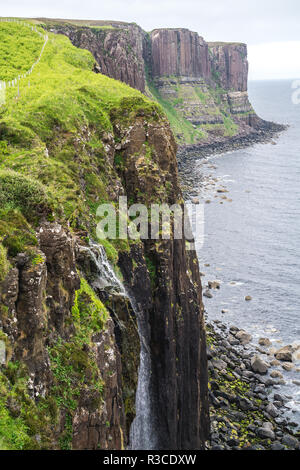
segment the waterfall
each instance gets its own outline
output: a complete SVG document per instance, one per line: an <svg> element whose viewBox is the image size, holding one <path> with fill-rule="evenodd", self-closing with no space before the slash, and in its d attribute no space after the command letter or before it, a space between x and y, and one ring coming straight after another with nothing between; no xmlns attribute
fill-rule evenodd
<svg viewBox="0 0 300 470"><path fill-rule="evenodd" d="M93 283L93 287L126 297L128 297L125 289L123 285L120 281L115 274L113 269L108 261L104 247L91 240L89 241L89 247L81 247L82 250L86 250L90 255L97 269L97 280Z"/></svg>
<svg viewBox="0 0 300 470"><path fill-rule="evenodd" d="M106 291L109 294L121 296L128 300L135 315L137 320L139 339L140 337L140 362L138 376L138 381L136 395L136 415L131 426L129 449L134 450L150 450L156 448L155 429L150 394L151 372L151 359L149 347L149 329L142 312L138 307L133 296L128 293L124 286L117 277L107 258L105 250L103 246L91 240L88 247L81 247L82 250L86 250L91 257L97 270L97 279L91 284L94 288ZM116 317L119 327L124 328Z"/></svg>
<svg viewBox="0 0 300 470"><path fill-rule="evenodd" d="M140 361L138 377L138 382L136 394L136 415L131 426L130 433L130 441L129 448L132 450L153 450L157 448L153 409L151 399L150 388L151 390L151 358L150 351L148 346L149 342L149 331L143 315L136 306L134 299L131 298L131 305L136 315L140 340Z"/></svg>

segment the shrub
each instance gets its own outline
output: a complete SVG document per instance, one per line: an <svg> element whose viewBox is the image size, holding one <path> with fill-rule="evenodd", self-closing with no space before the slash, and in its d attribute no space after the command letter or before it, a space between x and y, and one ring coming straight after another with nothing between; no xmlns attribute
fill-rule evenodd
<svg viewBox="0 0 300 470"><path fill-rule="evenodd" d="M10 170L0 170L0 208L8 204L15 208L20 208L22 212L28 220L34 221L38 217L49 214L51 211L51 207L50 200L45 188L37 181L35 181L30 178Z"/></svg>

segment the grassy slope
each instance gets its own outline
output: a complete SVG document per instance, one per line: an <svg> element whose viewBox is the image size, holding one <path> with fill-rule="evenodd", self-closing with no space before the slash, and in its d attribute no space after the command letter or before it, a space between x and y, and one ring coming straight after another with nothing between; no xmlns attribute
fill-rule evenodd
<svg viewBox="0 0 300 470"><path fill-rule="evenodd" d="M192 144L206 141L209 137L209 132L218 131L220 135L227 136L232 136L237 133L238 127L234 122L230 114L230 110L220 106L221 102L220 95L226 92L217 86L216 89L207 87L207 91L205 94L200 88L182 85L179 82L175 85L171 85L176 93L176 99L173 95L169 98L162 97L158 89L152 81L148 79L148 94L161 105L169 120L173 131L179 143L188 144ZM209 101L213 100L215 104L214 108L208 106L202 111L206 113L221 116L224 124L204 124L195 126L187 119L185 114L181 109L181 105L186 104L188 108L190 103L192 106L198 103L200 107L205 105ZM173 82L177 77L172 77Z"/></svg>
<svg viewBox="0 0 300 470"><path fill-rule="evenodd" d="M10 23L0 22L0 80L9 81L15 78L19 75L28 71L39 56L43 43L43 38L38 34L32 31L29 27L23 26L14 22Z"/></svg>
<svg viewBox="0 0 300 470"><path fill-rule="evenodd" d="M160 109L137 91L120 82L93 72L94 59L88 51L75 48L66 37L49 34L48 42L41 60L31 76L21 81L20 88L20 99L16 98L17 88L7 89L6 105L0 108L0 183L0 204L4 178L6 182L6 190L1 199L9 203L0 208L2 212L8 209L19 209L22 196L14 193L20 185L11 181L9 195L7 190L8 169L23 174L25 190L34 193L43 190L47 195L47 204L65 220L87 229L88 221L95 212L95 204L108 199L106 188L107 180L107 167L105 172L105 150L102 142L103 132L112 132L112 118L129 119L139 112L153 114L161 113ZM82 178L86 179L87 187L84 192L79 184ZM37 180L45 188L33 188ZM34 217L33 204L31 208L31 219ZM103 173L99 170L103 165ZM23 215L25 207L21 207ZM10 179L14 180L14 174Z"/></svg>
<svg viewBox="0 0 300 470"><path fill-rule="evenodd" d="M98 204L109 199L109 187L115 171L107 166L106 153L102 139L105 133L113 131L113 121L129 121L139 114L156 120L161 114L160 108L135 90L122 83L92 72L95 61L89 52L74 48L66 37L49 34L49 40L41 60L29 78L21 81L19 99L14 88L7 91L6 104L0 108L0 283L17 253L26 251L31 257L33 267L42 261L36 250L37 243L35 229L41 217L51 220L55 218L74 228L84 228L91 232L95 222L95 211ZM105 309L83 278L81 288L78 292L72 314L75 332L70 343L55 343L49 352L54 376L54 386L52 394L36 404L28 395L26 366L18 363L10 363L0 372L0 449L48 448L52 446L51 433L57 424L61 413L66 413L66 425L59 442L60 448L70 448L72 436L71 416L83 387L88 385L101 398L103 382L89 352L83 354L82 343L89 344L92 334L102 328L105 321ZM0 22L1 35L6 37L7 47L14 47L14 38ZM112 258L116 257L116 249L107 242L107 250ZM16 415L6 406L8 402L16 403ZM6 317L7 308L0 304L0 316ZM0 330L0 339L7 341L7 336ZM35 438L36 434L40 436L39 442ZM32 33L33 43L36 36Z"/></svg>

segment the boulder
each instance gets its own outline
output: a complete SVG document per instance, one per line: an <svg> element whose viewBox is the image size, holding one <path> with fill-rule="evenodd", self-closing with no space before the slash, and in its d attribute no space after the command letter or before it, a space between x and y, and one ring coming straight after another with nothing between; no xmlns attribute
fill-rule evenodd
<svg viewBox="0 0 300 470"><path fill-rule="evenodd" d="M244 331L245 330L241 330L237 332L235 336L243 345L247 344L252 340L252 336Z"/></svg>
<svg viewBox="0 0 300 470"><path fill-rule="evenodd" d="M278 378L282 379L283 377L283 376L280 371L276 370L275 370L271 372L270 376L273 378Z"/></svg>
<svg viewBox="0 0 300 470"><path fill-rule="evenodd" d="M274 418L278 417L279 413L275 406L274 405L270 403L266 408L266 412L272 417Z"/></svg>
<svg viewBox="0 0 300 470"><path fill-rule="evenodd" d="M257 435L262 438L264 439L268 439L275 440L275 434L272 428L272 426L267 426L271 423L264 423L263 426L257 429Z"/></svg>
<svg viewBox="0 0 300 470"><path fill-rule="evenodd" d="M211 289L220 289L220 282L216 280L212 281L208 281L208 288Z"/></svg>
<svg viewBox="0 0 300 470"><path fill-rule="evenodd" d="M204 296L207 298L212 298L213 297L209 290L207 290L203 293L203 297Z"/></svg>
<svg viewBox="0 0 300 470"><path fill-rule="evenodd" d="M266 374L270 366L258 356L256 354L251 360L251 367L253 371L258 373L262 375Z"/></svg>
<svg viewBox="0 0 300 470"><path fill-rule="evenodd" d="M260 346L265 346L267 347L271 346L272 343L271 342L268 338L260 338L258 343L259 343Z"/></svg>
<svg viewBox="0 0 300 470"><path fill-rule="evenodd" d="M294 364L293 364L289 362L285 362L287 363L283 363L282 366L283 369L289 372L295 368Z"/></svg>
<svg viewBox="0 0 300 470"><path fill-rule="evenodd" d="M283 437L282 442L283 444L292 449L299 449L299 441L295 437L288 434L285 434Z"/></svg>
<svg viewBox="0 0 300 470"><path fill-rule="evenodd" d="M293 358L292 357L293 350L292 346L288 345L281 348L274 353L275 358L280 361L292 362Z"/></svg>

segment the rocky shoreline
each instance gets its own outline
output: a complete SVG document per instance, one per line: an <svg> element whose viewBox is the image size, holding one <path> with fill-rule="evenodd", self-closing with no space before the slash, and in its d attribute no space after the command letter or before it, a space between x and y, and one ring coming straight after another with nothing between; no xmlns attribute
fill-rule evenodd
<svg viewBox="0 0 300 470"><path fill-rule="evenodd" d="M218 320L211 322L206 318L208 367L209 373L209 388L211 432L207 448L211 450L300 450L300 432L297 425L287 416L288 404L292 397L282 393L280 387L284 382L283 376L280 370L290 370L296 366L292 363L294 350L289 345L279 350L275 349L268 338L261 338L258 346L253 345L251 335L236 326L228 326ZM274 138L288 127L272 123L267 123L251 134L237 136L221 142L214 142L200 146L181 147L178 152L179 170L184 193L187 199L198 195L199 191L194 187L195 175L193 163L210 155L232 151L258 143L271 142L275 143ZM221 285L216 281L209 281L204 291L204 296L210 298L212 289L218 289ZM216 188L217 193L228 191L213 178L211 182ZM220 198L227 199L221 193Z"/></svg>
<svg viewBox="0 0 300 470"><path fill-rule="evenodd" d="M286 404L292 398L275 392L282 379L276 374L267 375L270 365L253 351L249 345L251 338L246 332L234 326L229 327L217 320L212 323L207 323L207 352L208 358L211 431L210 442L206 444L208 449L217 450L300 450L300 433L297 429L297 423L293 423L285 414L287 410ZM262 340L260 350L262 354L268 354L270 359L274 352L268 350L269 344L266 339ZM285 360L290 358L286 356L278 356L275 351L275 356ZM273 357L273 364L278 363L280 366L281 361ZM287 363L292 363L284 360L282 364Z"/></svg>
<svg viewBox="0 0 300 470"><path fill-rule="evenodd" d="M279 133L287 129L288 125L279 124L272 122L262 121L259 127L243 134L239 134L235 136L226 138L219 138L213 137L211 141L202 144L186 145L180 146L177 153L178 164L180 171L190 159L200 159L208 156L232 151L248 147L257 143L263 143L272 142L274 138L276 138Z"/></svg>

